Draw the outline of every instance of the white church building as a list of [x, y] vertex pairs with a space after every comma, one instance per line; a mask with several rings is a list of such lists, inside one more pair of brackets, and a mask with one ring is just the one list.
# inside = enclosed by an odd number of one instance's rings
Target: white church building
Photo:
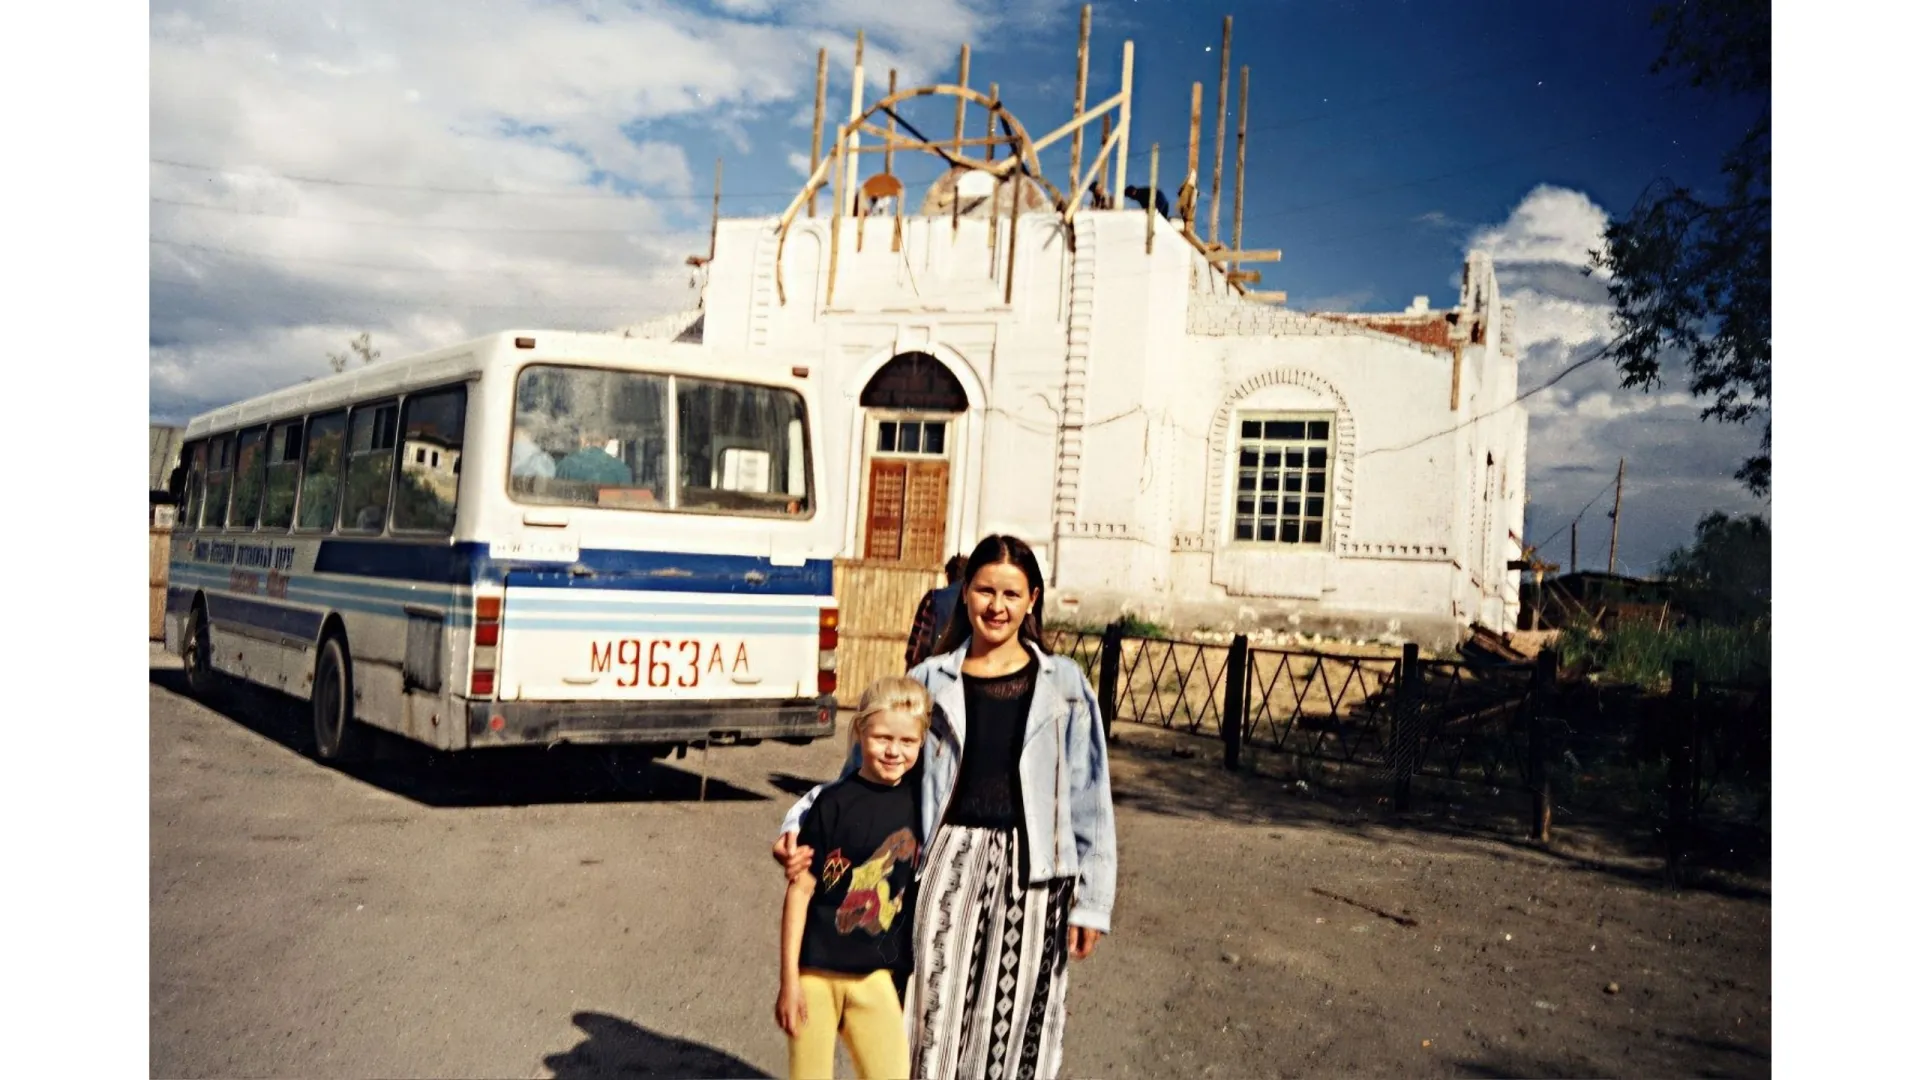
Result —
[[1382, 314], [1300, 314], [1247, 292], [1220, 254], [1182, 234], [1180, 222], [1095, 197], [1091, 205], [1040, 199], [1037, 185], [952, 213], [972, 187], [965, 179], [934, 185], [915, 215], [718, 219], [700, 308], [627, 331], [789, 357], [818, 380], [824, 456], [813, 472], [843, 530], [843, 557], [935, 566], [993, 532], [1013, 533], [1033, 545], [1048, 579], [1047, 617], [1093, 625], [1128, 612], [1174, 630], [1270, 630], [1454, 644], [1474, 622], [1502, 631], [1516, 627], [1526, 469], [1527, 415], [1517, 399], [1511, 309], [1501, 301], [1492, 261], [1477, 253], [1466, 258], [1455, 305]]

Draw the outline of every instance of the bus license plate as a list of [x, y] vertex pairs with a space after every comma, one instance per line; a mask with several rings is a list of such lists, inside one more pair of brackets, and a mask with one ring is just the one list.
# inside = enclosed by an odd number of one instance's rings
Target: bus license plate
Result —
[[622, 638], [597, 641], [590, 643], [589, 670], [596, 675], [611, 674], [620, 688], [698, 688], [704, 680], [750, 681], [752, 675], [751, 660], [745, 641], [728, 642], [710, 639]]

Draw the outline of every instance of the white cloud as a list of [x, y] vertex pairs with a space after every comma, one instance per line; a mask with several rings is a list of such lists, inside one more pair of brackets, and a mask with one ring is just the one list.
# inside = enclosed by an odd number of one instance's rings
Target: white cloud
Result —
[[[694, 166], [672, 132], [692, 124], [745, 152], [751, 126], [770, 122], [780, 140], [793, 109], [810, 113], [816, 48], [830, 46], [840, 80], [856, 28], [866, 29], [869, 77], [884, 86], [887, 66], [921, 74], [951, 62], [960, 42], [1030, 15], [984, 0], [720, 0], [701, 8], [656, 2], [500, 0], [485, 5], [334, 0], [321, 6], [163, 0], [150, 16], [150, 409], [168, 420], [324, 370], [324, 353], [367, 329], [390, 357], [513, 324], [608, 329], [689, 304], [684, 255], [706, 249], [706, 160]], [[729, 172], [729, 190], [790, 186], [790, 176], [747, 178]]]
[[1579, 564], [1586, 569], [1605, 568], [1612, 479], [1620, 458], [1626, 458], [1627, 479], [1621, 517], [1619, 569], [1631, 573], [1652, 573], [1662, 555], [1689, 540], [1695, 520], [1707, 510], [1752, 511], [1761, 508], [1731, 476], [1757, 439], [1757, 431], [1698, 420], [1699, 406], [1679, 385], [1647, 391], [1621, 389], [1617, 371], [1605, 360], [1574, 366], [1594, 354], [1614, 333], [1604, 289], [1580, 273], [1601, 241], [1607, 213], [1583, 193], [1544, 185], [1532, 190], [1503, 222], [1475, 229], [1468, 247], [1489, 252], [1516, 315], [1514, 331], [1522, 390], [1562, 377], [1555, 385], [1529, 398], [1529, 543], [1559, 533], [1542, 555], [1566, 567], [1572, 535], [1564, 526], [1591, 503], [1581, 521], [1586, 541]]
[[1497, 263], [1545, 262], [1581, 267], [1588, 263], [1588, 253], [1602, 245], [1607, 214], [1584, 193], [1542, 184], [1529, 193], [1502, 224], [1475, 230], [1467, 247], [1488, 252]]

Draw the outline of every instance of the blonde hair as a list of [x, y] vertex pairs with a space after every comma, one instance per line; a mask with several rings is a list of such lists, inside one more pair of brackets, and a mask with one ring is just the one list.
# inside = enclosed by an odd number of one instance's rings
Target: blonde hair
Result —
[[868, 720], [878, 714], [889, 713], [910, 719], [915, 723], [920, 734], [924, 736], [930, 727], [931, 695], [921, 683], [905, 675], [888, 675], [874, 680], [862, 695], [849, 729], [849, 741], [856, 744], [866, 729]]

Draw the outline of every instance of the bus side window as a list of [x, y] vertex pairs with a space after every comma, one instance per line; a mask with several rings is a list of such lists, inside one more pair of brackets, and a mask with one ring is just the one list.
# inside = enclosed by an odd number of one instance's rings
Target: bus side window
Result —
[[208, 447], [208, 475], [205, 506], [200, 525], [204, 529], [219, 529], [224, 527], [231, 489], [234, 449], [232, 435], [223, 435], [210, 440]]
[[452, 530], [456, 509], [467, 394], [464, 385], [447, 390], [414, 395], [407, 399], [401, 430], [401, 470], [393, 507], [395, 531], [448, 533]]
[[228, 522], [229, 528], [251, 530], [259, 525], [265, 477], [265, 456], [262, 452], [266, 432], [264, 428], [254, 428], [239, 434], [234, 480], [234, 492]]
[[389, 404], [355, 407], [351, 416], [348, 439], [346, 496], [340, 523], [340, 532], [380, 533], [386, 523], [396, 443], [397, 405]]
[[178, 528], [197, 531], [204, 498], [207, 475], [207, 444], [203, 441], [198, 441], [183, 449], [182, 458], [187, 468], [185, 480], [185, 503], [183, 511], [177, 519]]
[[339, 498], [347, 418], [343, 410], [314, 418], [308, 425], [297, 513], [297, 528], [302, 531], [331, 531], [334, 527]]
[[302, 422], [296, 420], [275, 425], [268, 439], [266, 462], [265, 502], [260, 524], [263, 529], [285, 530], [292, 525], [300, 470], [302, 431]]

